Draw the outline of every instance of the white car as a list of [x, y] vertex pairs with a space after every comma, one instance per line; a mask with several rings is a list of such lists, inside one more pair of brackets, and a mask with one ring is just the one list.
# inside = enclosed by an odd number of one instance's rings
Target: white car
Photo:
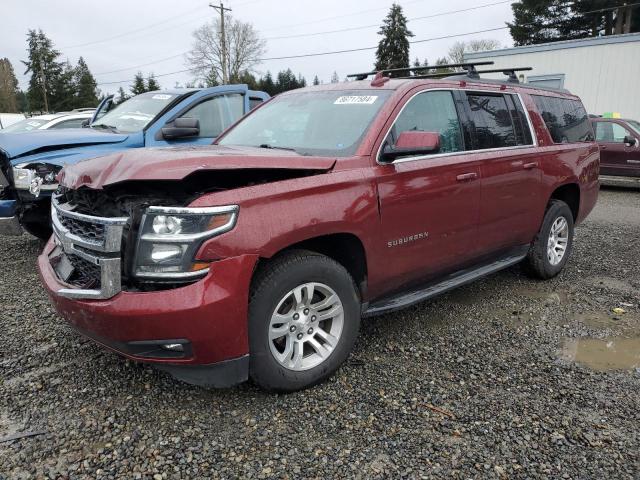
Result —
[[25, 115], [21, 113], [0, 113], [0, 130], [1, 130], [10, 126], [25, 119]]
[[38, 130], [54, 129], [81, 128], [84, 121], [92, 118], [93, 114], [93, 110], [84, 112], [63, 112], [55, 114], [49, 114], [31, 117], [20, 121], [2, 130], [1, 133], [23, 133]]

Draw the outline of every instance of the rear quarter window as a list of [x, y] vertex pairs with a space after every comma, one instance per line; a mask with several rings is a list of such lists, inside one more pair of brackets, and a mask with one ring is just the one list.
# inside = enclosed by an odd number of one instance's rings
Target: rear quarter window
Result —
[[592, 126], [585, 109], [579, 100], [538, 95], [532, 95], [537, 108], [545, 123], [550, 133], [554, 143], [569, 143], [593, 141], [594, 137]]

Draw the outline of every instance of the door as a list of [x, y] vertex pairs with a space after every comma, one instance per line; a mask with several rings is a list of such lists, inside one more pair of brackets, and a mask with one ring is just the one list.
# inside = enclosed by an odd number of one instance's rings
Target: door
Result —
[[199, 120], [199, 135], [170, 140], [163, 138], [161, 128], [152, 143], [147, 145], [162, 146], [188, 143], [193, 144], [210, 145], [225, 129], [234, 123], [243, 115], [245, 108], [245, 95], [238, 92], [213, 95], [199, 99], [162, 126], [171, 126], [175, 118], [194, 118]]
[[451, 90], [423, 91], [410, 99], [399, 114], [384, 143], [392, 145], [402, 131], [415, 131], [438, 132], [441, 148], [436, 154], [400, 158], [389, 164], [379, 164], [376, 168], [381, 217], [380, 257], [385, 259], [385, 277], [389, 279], [386, 290], [390, 291], [453, 269], [463, 264], [472, 257], [480, 202], [480, 171], [478, 162], [466, 154], [458, 110]]
[[472, 139], [480, 160], [481, 182], [481, 202], [479, 215], [477, 244], [481, 254], [490, 254], [506, 248], [525, 244], [530, 242], [538, 229], [540, 220], [538, 213], [541, 200], [541, 173], [531, 131], [527, 117], [519, 97], [514, 94], [475, 92], [466, 92], [466, 103], [472, 123]]
[[[633, 171], [640, 169], [640, 139], [622, 124], [615, 121], [603, 120], [598, 120], [594, 122], [596, 138], [600, 148], [600, 172], [604, 175], [631, 175]], [[635, 145], [624, 141], [630, 138], [635, 139]]]

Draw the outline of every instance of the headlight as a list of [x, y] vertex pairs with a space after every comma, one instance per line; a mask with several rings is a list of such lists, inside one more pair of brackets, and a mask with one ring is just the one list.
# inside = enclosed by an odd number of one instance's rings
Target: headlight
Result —
[[42, 190], [53, 191], [57, 189], [58, 185], [56, 181], [56, 177], [62, 167], [57, 165], [53, 165], [42, 163], [36, 163], [16, 165], [13, 169], [13, 175], [15, 188], [19, 190], [27, 190], [37, 198]]
[[193, 259], [203, 241], [231, 230], [236, 224], [239, 209], [237, 205], [203, 208], [159, 207], [153, 206], [148, 208], [142, 218], [135, 258], [135, 277], [165, 280], [182, 280], [201, 277], [208, 272], [208, 263], [197, 262]]

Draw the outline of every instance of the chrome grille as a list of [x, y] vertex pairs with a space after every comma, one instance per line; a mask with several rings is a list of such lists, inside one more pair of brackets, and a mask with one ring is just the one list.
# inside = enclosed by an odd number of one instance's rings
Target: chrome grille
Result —
[[59, 202], [60, 196], [55, 194], [52, 198], [52, 221], [55, 242], [59, 245], [73, 267], [71, 275], [64, 283], [74, 288], [59, 289], [58, 294], [69, 298], [86, 299], [104, 299], [112, 297], [121, 291], [121, 248], [123, 229], [129, 219], [125, 217], [98, 217], [75, 212], [73, 204]]
[[94, 242], [102, 243], [104, 239], [104, 231], [105, 233], [104, 225], [93, 223], [64, 216], [59, 217], [60, 222], [70, 233]]

